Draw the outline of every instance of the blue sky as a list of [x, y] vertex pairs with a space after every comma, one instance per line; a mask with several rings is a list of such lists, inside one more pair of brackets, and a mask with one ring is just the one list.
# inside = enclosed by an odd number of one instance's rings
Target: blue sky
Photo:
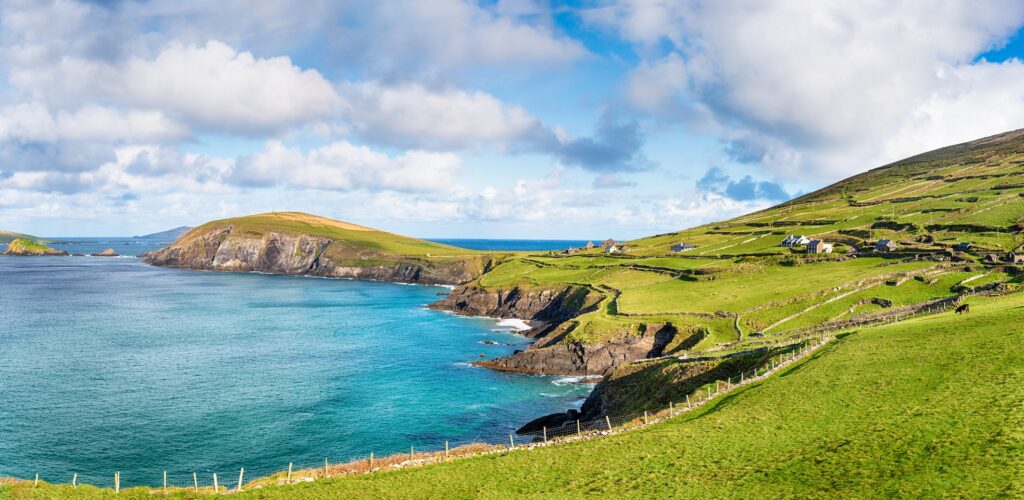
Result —
[[530, 0], [310, 1], [301, 4], [273, 1], [82, 2], [0, 1], [0, 229], [61, 236], [138, 234], [225, 217], [277, 210], [301, 210], [422, 237], [567, 238], [628, 238], [680, 229], [756, 210], [879, 165], [930, 149], [1021, 127], [1024, 122], [1023, 5], [1015, 1], [942, 2], [714, 1], [600, 1], [538, 2]]

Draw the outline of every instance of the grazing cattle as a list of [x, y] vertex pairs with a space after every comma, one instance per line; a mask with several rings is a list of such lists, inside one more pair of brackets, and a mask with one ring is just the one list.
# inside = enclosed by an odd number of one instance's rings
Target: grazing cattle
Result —
[[969, 304], [963, 304], [958, 307], [955, 311], [958, 314], [965, 313], [969, 313], [970, 311]]

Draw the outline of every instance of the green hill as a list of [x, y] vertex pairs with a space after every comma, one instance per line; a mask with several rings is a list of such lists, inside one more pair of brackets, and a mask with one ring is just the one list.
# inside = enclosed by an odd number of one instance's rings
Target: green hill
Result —
[[[809, 358], [773, 376], [661, 424], [615, 436], [545, 448], [471, 458], [419, 468], [249, 490], [242, 496], [262, 498], [336, 498], [359, 497], [416, 498], [463, 497], [505, 498], [511, 496], [577, 498], [596, 496], [717, 498], [728, 497], [1024, 497], [1024, 354], [1019, 348], [1024, 332], [1007, 326], [1024, 320], [1024, 294], [972, 300], [973, 312], [963, 317], [949, 312], [885, 326], [865, 328], [839, 338]], [[34, 490], [28, 481], [6, 491], [14, 498], [46, 498], [72, 494], [70, 486], [45, 486]], [[112, 490], [77, 489], [82, 498], [114, 497]], [[150, 498], [149, 490], [122, 491], [121, 497]]]
[[30, 239], [24, 238], [17, 238], [10, 242], [2, 254], [6, 256], [67, 256], [67, 252], [54, 249]]
[[456, 247], [426, 241], [314, 215], [294, 212], [275, 212], [209, 222], [186, 232], [169, 247], [145, 254], [146, 261], [156, 265], [220, 271], [255, 271], [286, 274], [297, 274], [433, 284], [459, 284], [477, 277], [494, 264], [493, 256]]
[[48, 240], [43, 239], [33, 236], [15, 232], [12, 231], [0, 230], [0, 245], [9, 243], [16, 239], [22, 238], [35, 241], [41, 243], [46, 243]]

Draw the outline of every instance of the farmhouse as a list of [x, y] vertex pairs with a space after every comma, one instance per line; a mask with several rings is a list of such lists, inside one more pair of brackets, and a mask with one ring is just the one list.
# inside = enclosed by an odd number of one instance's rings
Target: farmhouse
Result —
[[672, 251], [677, 253], [697, 248], [695, 246], [690, 244], [684, 243], [679, 243], [672, 246]]
[[891, 252], [896, 250], [897, 244], [893, 241], [888, 239], [884, 239], [876, 242], [876, 251], [886, 253]]
[[810, 240], [807, 246], [807, 253], [832, 253], [833, 249], [833, 244], [827, 243], [822, 240]]
[[608, 238], [610, 239], [605, 240], [602, 244], [603, 247], [607, 248], [607, 247], [615, 245], [615, 241], [616, 240]]
[[802, 245], [807, 245], [811, 240], [805, 236], [801, 235], [790, 235], [782, 240], [781, 246], [785, 248], [791, 248]]
[[1019, 264], [1024, 263], [1024, 253], [1011, 252], [1007, 256], [1007, 262], [1015, 264]]

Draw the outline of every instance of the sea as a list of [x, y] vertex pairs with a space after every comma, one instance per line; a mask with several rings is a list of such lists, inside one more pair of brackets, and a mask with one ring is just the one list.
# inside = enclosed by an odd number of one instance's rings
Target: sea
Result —
[[[368, 456], [438, 449], [473, 442], [505, 442], [516, 428], [535, 417], [580, 406], [592, 387], [576, 378], [503, 373], [471, 366], [470, 362], [505, 355], [528, 346], [529, 340], [493, 319], [462, 317], [425, 308], [450, 291], [440, 287], [248, 273], [201, 272], [152, 267], [133, 256], [163, 246], [168, 242], [124, 238], [51, 238], [53, 247], [84, 255], [112, 248], [124, 257], [0, 257], [0, 476], [68, 483], [76, 473], [78, 482], [110, 487], [119, 471], [121, 486], [160, 485], [165, 470], [172, 485], [191, 485], [194, 472], [206, 484], [213, 473], [235, 478], [242, 467], [248, 479], [295, 467], [314, 467]], [[447, 243], [489, 250], [554, 250], [581, 243], [565, 241], [443, 240]]]

